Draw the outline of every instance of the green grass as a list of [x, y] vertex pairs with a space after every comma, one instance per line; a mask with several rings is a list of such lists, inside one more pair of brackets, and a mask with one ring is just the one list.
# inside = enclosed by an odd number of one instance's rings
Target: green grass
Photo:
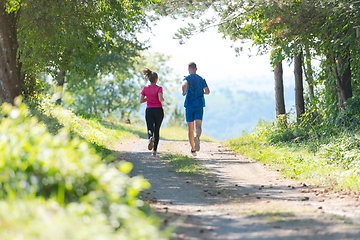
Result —
[[175, 172], [185, 173], [187, 175], [195, 175], [202, 174], [205, 172], [205, 168], [201, 165], [200, 161], [190, 157], [181, 154], [173, 153], [168, 153], [170, 154], [166, 154], [162, 155], [162, 159], [169, 165], [173, 167]]
[[[127, 124], [123, 123], [117, 124], [102, 123], [104, 127], [113, 129], [114, 130], [120, 131], [120, 135], [123, 131], [130, 133], [138, 137], [143, 138], [147, 138], [147, 130], [145, 124], [141, 125], [133, 124]], [[162, 127], [160, 130], [160, 138], [163, 139], [179, 141], [188, 141], [188, 134], [187, 129], [179, 127]], [[201, 135], [201, 141], [208, 142], [213, 142], [217, 141], [217, 140], [205, 135]], [[132, 138], [128, 138], [120, 137], [122, 141], [123, 140], [127, 139], [131, 139]], [[113, 139], [113, 141], [117, 141], [117, 139]]]
[[295, 217], [295, 213], [294, 215], [293, 211], [283, 211], [279, 210], [275, 212], [276, 211], [270, 211], [268, 212], [259, 210], [257, 211], [253, 211], [251, 215], [248, 216], [251, 217], [265, 218], [267, 223], [285, 222], [286, 221]]
[[114, 147], [120, 142], [139, 138], [140, 135], [145, 136], [145, 134], [139, 131], [133, 130], [120, 125], [107, 124], [96, 119], [86, 119], [76, 115], [71, 111], [59, 106], [55, 106], [48, 103], [44, 103], [41, 105], [36, 107], [32, 106], [29, 110], [32, 116], [38, 117], [39, 121], [46, 125], [49, 132], [54, 135], [58, 134], [58, 131], [63, 128], [68, 129], [71, 133], [73, 137], [77, 136], [90, 143], [103, 158], [108, 158], [109, 162], [113, 157]]
[[63, 126], [78, 134], [80, 136], [85, 139], [89, 142], [108, 147], [109, 149], [113, 149], [114, 145], [122, 141], [134, 139], [138, 138], [137, 132], [131, 131], [125, 128], [120, 126], [116, 126], [108, 124], [104, 124], [95, 119], [85, 119], [75, 115], [75, 114], [68, 110], [60, 107], [57, 107], [51, 111], [51, 115], [57, 119]]
[[360, 191], [360, 180], [359, 173], [356, 168], [350, 169], [345, 169], [333, 164], [329, 164], [329, 159], [309, 151], [304, 147], [285, 145], [273, 145], [269, 144], [257, 135], [253, 134], [251, 135], [245, 135], [236, 139], [231, 139], [225, 142], [226, 145], [236, 152], [254, 160], [270, 165], [271, 169], [280, 171], [285, 177], [290, 178], [307, 181], [311, 184], [323, 186], [332, 189], [346, 189], [350, 191]]

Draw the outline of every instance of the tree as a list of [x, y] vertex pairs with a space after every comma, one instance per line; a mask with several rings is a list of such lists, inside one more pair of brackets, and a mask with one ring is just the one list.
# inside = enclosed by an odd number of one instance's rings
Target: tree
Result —
[[[329, 111], [325, 110], [332, 108], [334, 102], [329, 99], [337, 95], [336, 101], [339, 108], [332, 114], [341, 115], [340, 111], [346, 107], [346, 102], [353, 94], [354, 88], [359, 91], [359, 86], [353, 84], [354, 75], [360, 77], [359, 58], [359, 47], [354, 28], [359, 25], [358, 14], [359, 1], [331, 0], [324, 1], [316, 0], [307, 1], [303, 0], [296, 1], [290, 0], [273, 1], [261, 0], [253, 1], [249, 0], [237, 1], [205, 1], [200, 2], [188, 1], [169, 1], [160, 7], [158, 11], [164, 14], [189, 16], [193, 14], [197, 19], [203, 12], [205, 17], [198, 21], [188, 23], [187, 27], [180, 29], [176, 35], [179, 39], [188, 38], [194, 34], [205, 30], [210, 27], [217, 27], [220, 32], [234, 41], [240, 42], [250, 39], [258, 48], [260, 54], [276, 49], [281, 49], [285, 61], [296, 61], [297, 109], [298, 119], [306, 110], [303, 103], [306, 99], [303, 95], [301, 75], [305, 74], [310, 96], [309, 110], [313, 112], [322, 113], [324, 118], [328, 115]], [[314, 73], [311, 62], [315, 57], [319, 60], [323, 68], [318, 73]], [[301, 72], [302, 65], [298, 54], [306, 50], [306, 63], [304, 67], [307, 71]], [[335, 84], [336, 88], [324, 88]], [[241, 46], [237, 50], [241, 50]], [[327, 69], [331, 69], [330, 73]]]
[[[74, 0], [56, 1], [40, 0], [36, 1], [24, 0], [0, 0], [0, 20], [1, 51], [0, 60], [1, 66], [8, 66], [0, 68], [1, 96], [3, 101], [12, 102], [15, 97], [21, 94], [24, 79], [26, 75], [42, 71], [50, 72], [55, 76], [58, 72], [67, 73], [71, 71], [78, 72], [87, 76], [93, 75], [99, 72], [107, 71], [116, 67], [129, 67], [134, 56], [145, 47], [136, 39], [136, 33], [146, 27], [146, 21], [147, 17], [142, 8], [155, 1], [149, 0], [112, 1], [98, 0], [83, 1]], [[60, 78], [59, 86], [64, 78]]]
[[185, 122], [184, 111], [183, 113], [183, 108], [179, 106], [176, 106], [173, 110], [170, 116], [168, 124], [171, 127], [176, 127], [181, 126], [179, 127], [185, 128], [187, 126]]
[[175, 78], [172, 74], [172, 69], [166, 65], [170, 57], [159, 53], [142, 52], [132, 67], [126, 71], [114, 71], [110, 73], [89, 78], [85, 78], [81, 75], [73, 74], [69, 75], [70, 80], [65, 86], [66, 92], [70, 93], [72, 100], [70, 105], [76, 113], [88, 117], [96, 117], [102, 119], [110, 116], [116, 119], [122, 120], [131, 119], [133, 113], [135, 113], [140, 109], [139, 96], [141, 90], [147, 83], [141, 72], [143, 68], [147, 67], [158, 73], [159, 79], [158, 84], [164, 88], [164, 94], [166, 101], [165, 108], [171, 104], [170, 93], [173, 89], [173, 83]]
[[301, 118], [302, 116], [305, 112], [304, 100], [303, 85], [303, 78], [302, 65], [303, 59], [302, 61], [303, 53], [301, 52], [294, 56], [294, 69], [295, 89], [295, 100], [296, 112], [297, 122], [301, 124]]
[[282, 61], [277, 61], [275, 64], [274, 72], [275, 84], [275, 94], [276, 112], [276, 116], [278, 117], [282, 115], [286, 114], [285, 104], [284, 97], [283, 77], [283, 74]]
[[3, 102], [9, 102], [13, 103], [15, 97], [21, 94], [21, 88], [22, 84], [20, 78], [19, 64], [17, 60], [17, 52], [18, 48], [17, 39], [17, 31], [16, 27], [18, 16], [15, 12], [9, 12], [6, 7], [6, 0], [0, 0], [0, 91], [1, 97]]

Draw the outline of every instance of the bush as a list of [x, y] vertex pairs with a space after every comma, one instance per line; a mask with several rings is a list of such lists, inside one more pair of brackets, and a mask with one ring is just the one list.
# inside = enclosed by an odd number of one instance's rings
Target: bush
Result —
[[[109, 226], [120, 235], [125, 236], [120, 239], [155, 239], [152, 237], [157, 235], [156, 239], [164, 239], [156, 226], [156, 221], [154, 217], [146, 215], [141, 209], [143, 203], [137, 196], [143, 189], [151, 187], [149, 183], [140, 176], [130, 178], [128, 174], [132, 168], [132, 164], [128, 162], [121, 162], [117, 165], [108, 165], [104, 163], [94, 149], [86, 142], [75, 137], [71, 140], [69, 130], [61, 129], [55, 137], [47, 131], [46, 126], [38, 122], [37, 117], [28, 117], [28, 112], [25, 105], [21, 104], [16, 108], [5, 103], [2, 107], [0, 121], [0, 197], [11, 202], [20, 199], [35, 199], [39, 198], [57, 202], [66, 208], [77, 206], [87, 206], [88, 211], [82, 211], [81, 214], [89, 217], [98, 216], [105, 216], [104, 224]], [[4, 222], [0, 220], [0, 234], [3, 229]], [[19, 219], [28, 218], [19, 212]], [[70, 238], [74, 239], [88, 239], [86, 238]], [[30, 209], [27, 204], [23, 205]], [[37, 221], [35, 216], [32, 220]]]
[[357, 172], [360, 173], [360, 141], [358, 137], [354, 136], [350, 136], [350, 134], [342, 133], [344, 135], [336, 137], [333, 141], [329, 141], [329, 143], [321, 145], [319, 149], [319, 154], [323, 157], [327, 159], [329, 164], [333, 164], [340, 167], [344, 169], [357, 169]]
[[154, 223], [151, 226], [149, 219], [139, 217], [127, 219], [126, 225], [114, 230], [114, 228], [104, 215], [98, 212], [97, 209], [90, 205], [82, 203], [73, 203], [64, 208], [54, 201], [45, 201], [41, 199], [36, 199], [32, 200], [0, 201], [0, 235], [2, 240], [24, 239], [29, 240], [63, 240], [67, 239], [78, 240], [98, 239], [107, 240], [131, 240], [164, 239], [157, 228]]
[[277, 121], [272, 124], [260, 123], [256, 126], [256, 131], [258, 135], [265, 138], [267, 142], [272, 143], [288, 142], [293, 140], [297, 137], [296, 134], [296, 128], [293, 123], [288, 123], [287, 124], [286, 119], [278, 119]]

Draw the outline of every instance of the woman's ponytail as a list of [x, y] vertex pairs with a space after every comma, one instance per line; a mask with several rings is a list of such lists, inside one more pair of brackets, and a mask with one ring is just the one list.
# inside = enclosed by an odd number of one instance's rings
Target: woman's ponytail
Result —
[[146, 68], [142, 70], [143, 75], [152, 83], [154, 83], [158, 78], [158, 76], [156, 72], [152, 72], [150, 69]]

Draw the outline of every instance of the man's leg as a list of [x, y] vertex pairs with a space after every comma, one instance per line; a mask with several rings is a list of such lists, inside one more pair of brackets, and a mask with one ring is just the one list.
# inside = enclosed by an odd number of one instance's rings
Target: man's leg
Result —
[[196, 107], [195, 112], [194, 110], [195, 127], [196, 135], [194, 139], [195, 146], [195, 150], [198, 151], [200, 151], [200, 139], [202, 132], [202, 127], [203, 111], [203, 107]]
[[196, 135], [200, 140], [200, 137], [202, 133], [202, 120], [195, 120], [195, 127], [196, 131]]
[[189, 142], [191, 146], [191, 150], [194, 151], [195, 151], [194, 135], [194, 122], [187, 122], [188, 126], [188, 136]]

